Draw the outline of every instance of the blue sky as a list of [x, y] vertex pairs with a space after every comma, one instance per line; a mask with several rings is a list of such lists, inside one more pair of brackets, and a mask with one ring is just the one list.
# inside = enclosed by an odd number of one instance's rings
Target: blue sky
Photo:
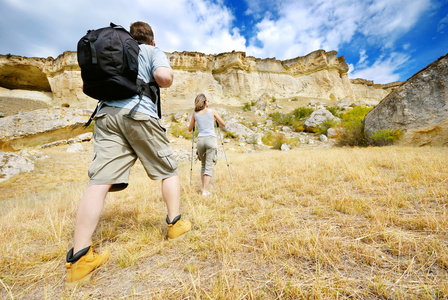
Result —
[[448, 0], [282, 0], [126, 0], [0, 0], [0, 54], [10, 54], [31, 57], [56, 57], [67, 50], [75, 51], [78, 40], [90, 29], [105, 27], [111, 22], [128, 27], [133, 22], [139, 20], [148, 22], [153, 28], [157, 46], [167, 52], [193, 51], [211, 54], [233, 51], [245, 51], [247, 55], [259, 58], [275, 58], [282, 60], [303, 56], [317, 49], [336, 50], [339, 56], [344, 56], [350, 68], [349, 77], [372, 80], [376, 83], [386, 83], [405, 80], [440, 57], [448, 53]]

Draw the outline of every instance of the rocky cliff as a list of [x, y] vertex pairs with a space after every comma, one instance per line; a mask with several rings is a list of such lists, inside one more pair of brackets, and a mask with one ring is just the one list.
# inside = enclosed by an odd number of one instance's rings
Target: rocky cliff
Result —
[[403, 84], [384, 99], [365, 117], [365, 133], [371, 134], [380, 129], [391, 129], [403, 131], [402, 143], [408, 145], [422, 146], [425, 145], [448, 146], [448, 54], [447, 54], [414, 75]]
[[[342, 99], [350, 97], [353, 101], [375, 105], [401, 83], [381, 85], [362, 79], [352, 80], [348, 78], [348, 66], [343, 57], [338, 57], [335, 51], [318, 50], [305, 56], [283, 61], [272, 59], [260, 59], [248, 56], [243, 52], [235, 52], [210, 55], [194, 52], [175, 52], [166, 54], [175, 73], [175, 81], [171, 88], [162, 90], [163, 107], [165, 111], [176, 111], [192, 108], [195, 96], [199, 93], [205, 93], [214, 103], [241, 107], [244, 103], [254, 101], [266, 94], [277, 99], [292, 98], [304, 100], [317, 100], [331, 105]], [[56, 58], [32, 58], [10, 55], [0, 55], [0, 97], [6, 98], [41, 100], [55, 107], [68, 106], [76, 108], [93, 108], [97, 102], [82, 93], [82, 82], [75, 52], [65, 52]]]

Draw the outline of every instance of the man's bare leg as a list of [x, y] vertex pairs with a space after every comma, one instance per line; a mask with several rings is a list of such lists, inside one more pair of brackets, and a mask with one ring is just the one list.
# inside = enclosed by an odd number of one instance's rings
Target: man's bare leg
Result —
[[162, 196], [166, 204], [169, 220], [172, 221], [180, 214], [180, 187], [179, 178], [176, 174], [175, 176], [163, 179], [162, 182]]
[[91, 245], [93, 233], [98, 223], [104, 204], [105, 198], [111, 186], [112, 185], [90, 185], [87, 189], [79, 203], [77, 212], [74, 239], [74, 246], [73, 253], [75, 254], [79, 251]]

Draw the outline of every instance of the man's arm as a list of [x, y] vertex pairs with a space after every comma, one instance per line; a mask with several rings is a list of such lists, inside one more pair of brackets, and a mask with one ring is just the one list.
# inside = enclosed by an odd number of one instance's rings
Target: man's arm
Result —
[[172, 69], [167, 67], [159, 67], [157, 68], [156, 68], [153, 74], [153, 76], [160, 88], [167, 88], [171, 86], [173, 82], [174, 74]]

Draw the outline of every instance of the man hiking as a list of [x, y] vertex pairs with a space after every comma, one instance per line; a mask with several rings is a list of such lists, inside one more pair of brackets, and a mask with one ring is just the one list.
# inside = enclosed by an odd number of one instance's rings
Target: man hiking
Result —
[[[76, 219], [73, 248], [68, 252], [66, 265], [67, 271], [66, 281], [69, 286], [89, 280], [92, 271], [106, 262], [109, 258], [110, 252], [106, 250], [97, 254], [93, 249], [92, 236], [100, 218], [106, 196], [109, 191], [119, 191], [125, 189], [128, 185], [129, 174], [131, 168], [138, 158], [144, 167], [149, 177], [153, 180], [161, 180], [161, 192], [167, 208], [168, 238], [173, 239], [182, 235], [191, 229], [191, 222], [181, 219], [180, 210], [180, 187], [177, 169], [177, 164], [165, 130], [160, 124], [156, 106], [150, 98], [145, 96], [136, 95], [128, 99], [99, 102], [99, 110], [95, 117], [94, 150], [94, 157], [88, 171], [90, 179], [89, 185], [79, 203]], [[170, 87], [173, 81], [173, 72], [163, 51], [155, 46], [153, 31], [147, 23], [141, 22], [136, 22], [131, 25], [130, 30], [132, 37], [139, 42], [138, 67], [138, 78], [146, 83], [155, 81], [161, 89]]]

